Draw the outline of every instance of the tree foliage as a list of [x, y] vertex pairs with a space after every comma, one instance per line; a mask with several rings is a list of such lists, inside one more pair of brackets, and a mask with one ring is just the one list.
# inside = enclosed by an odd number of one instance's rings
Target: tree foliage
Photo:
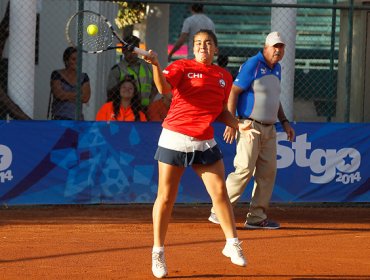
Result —
[[116, 1], [116, 2], [119, 6], [117, 17], [115, 18], [115, 22], [118, 27], [118, 28], [122, 29], [126, 27], [132, 25], [136, 23], [140, 23], [145, 17], [147, 4], [142, 2], [135, 1], [131, 2], [125, 1]]

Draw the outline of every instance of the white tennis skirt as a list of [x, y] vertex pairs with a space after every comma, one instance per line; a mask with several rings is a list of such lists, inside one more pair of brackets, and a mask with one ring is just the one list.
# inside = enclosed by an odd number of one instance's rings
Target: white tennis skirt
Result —
[[186, 167], [195, 164], [201, 164], [206, 165], [211, 164], [223, 158], [222, 153], [214, 139], [202, 140], [163, 128], [158, 143], [158, 147], [154, 158], [159, 161], [165, 163], [172, 165]]

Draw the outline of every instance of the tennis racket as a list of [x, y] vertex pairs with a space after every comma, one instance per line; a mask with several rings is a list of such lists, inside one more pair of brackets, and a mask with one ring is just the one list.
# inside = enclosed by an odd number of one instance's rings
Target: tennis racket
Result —
[[[86, 53], [95, 54], [101, 53], [108, 50], [120, 48], [145, 56], [149, 56], [149, 52], [146, 51], [129, 44], [122, 39], [114, 29], [111, 23], [102, 14], [87, 10], [81, 10], [70, 17], [66, 25], [65, 32], [67, 41], [73, 46], [77, 47], [79, 43], [82, 47], [82, 51]], [[93, 33], [87, 30], [92, 27], [96, 32]], [[116, 46], [119, 41], [122, 45], [120, 46]]]

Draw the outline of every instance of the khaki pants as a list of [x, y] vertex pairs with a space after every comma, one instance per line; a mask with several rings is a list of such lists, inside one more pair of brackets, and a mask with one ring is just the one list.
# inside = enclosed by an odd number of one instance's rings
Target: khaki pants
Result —
[[232, 204], [234, 206], [244, 191], [252, 176], [254, 176], [254, 185], [248, 214], [246, 219], [248, 223], [254, 223], [259, 222], [267, 218], [266, 211], [269, 205], [275, 181], [277, 165], [276, 156], [276, 130], [274, 125], [264, 125], [255, 122], [251, 125], [261, 134], [254, 134], [255, 138], [252, 143], [248, 143], [247, 139], [242, 134], [238, 133], [237, 142], [237, 148], [236, 155], [234, 159], [234, 163], [235, 171], [229, 174], [226, 181], [226, 185], [229, 197]]

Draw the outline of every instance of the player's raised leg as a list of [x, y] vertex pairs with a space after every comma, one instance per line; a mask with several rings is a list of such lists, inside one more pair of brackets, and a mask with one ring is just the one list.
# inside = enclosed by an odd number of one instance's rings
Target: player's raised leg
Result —
[[210, 165], [204, 165], [194, 164], [193, 168], [197, 174], [201, 177], [212, 200], [215, 212], [219, 220], [226, 239], [226, 244], [222, 252], [225, 256], [230, 258], [232, 263], [241, 266], [246, 266], [246, 261], [237, 235], [233, 211], [230, 201], [227, 194], [224, 175], [224, 165], [222, 159]]

